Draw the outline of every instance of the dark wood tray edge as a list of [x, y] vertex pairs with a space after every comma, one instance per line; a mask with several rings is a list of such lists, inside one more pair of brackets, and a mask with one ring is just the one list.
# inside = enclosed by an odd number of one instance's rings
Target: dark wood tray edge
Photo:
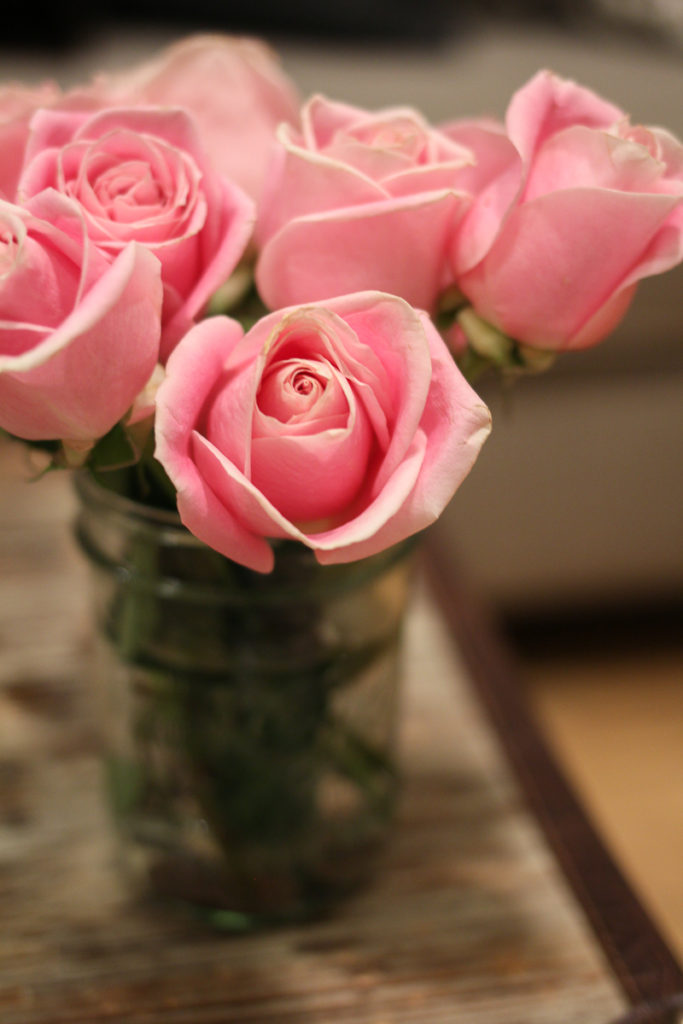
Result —
[[677, 1024], [683, 1020], [683, 971], [654, 923], [604, 845], [597, 830], [556, 761], [526, 702], [514, 656], [495, 623], [495, 617], [457, 563], [450, 546], [434, 527], [426, 533], [423, 560], [428, 582], [467, 666], [473, 684], [530, 807], [541, 829], [633, 1009], [619, 1024]]

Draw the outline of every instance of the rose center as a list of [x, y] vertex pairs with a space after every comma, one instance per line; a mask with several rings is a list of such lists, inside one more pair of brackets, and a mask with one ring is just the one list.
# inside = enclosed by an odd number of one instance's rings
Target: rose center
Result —
[[152, 176], [149, 166], [143, 162], [133, 160], [111, 168], [99, 175], [93, 189], [101, 204], [115, 212], [122, 207], [156, 207], [164, 205], [167, 198], [158, 181]]
[[414, 137], [414, 133], [410, 134], [403, 129], [389, 127], [382, 130], [378, 131], [373, 141], [374, 147], [385, 149], [401, 149], [408, 148]]
[[294, 391], [301, 395], [310, 395], [318, 381], [313, 378], [310, 374], [304, 371], [297, 371], [292, 378], [292, 387]]
[[326, 392], [329, 381], [323, 369], [317, 368], [287, 361], [283, 363], [276, 363], [263, 378], [259, 390], [258, 403], [260, 411], [285, 423], [306, 415]]
[[400, 154], [409, 159], [418, 160], [424, 147], [424, 138], [417, 125], [408, 119], [399, 118], [393, 121], [369, 126], [365, 126], [350, 133], [358, 141], [372, 149]]

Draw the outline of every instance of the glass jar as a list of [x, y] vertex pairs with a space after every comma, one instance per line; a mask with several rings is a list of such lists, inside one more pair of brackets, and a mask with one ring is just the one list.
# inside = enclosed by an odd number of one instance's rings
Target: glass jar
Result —
[[125, 868], [137, 888], [198, 908], [217, 926], [239, 930], [266, 921], [302, 919], [324, 911], [371, 876], [390, 823], [397, 790], [395, 747], [401, 625], [409, 592], [414, 539], [369, 558], [343, 565], [321, 567], [309, 549], [292, 542], [277, 542], [275, 571], [263, 576], [229, 560], [191, 536], [173, 513], [135, 503], [98, 485], [88, 474], [76, 478], [80, 503], [75, 534], [93, 569], [98, 660], [103, 687], [107, 786]]

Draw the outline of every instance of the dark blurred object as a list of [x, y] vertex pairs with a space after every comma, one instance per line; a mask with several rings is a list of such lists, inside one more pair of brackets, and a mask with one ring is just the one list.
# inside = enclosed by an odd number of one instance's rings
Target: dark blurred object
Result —
[[171, 19], [208, 27], [251, 32], [289, 34], [299, 36], [359, 38], [397, 40], [414, 38], [418, 41], [427, 41], [444, 34], [452, 20], [455, 6], [451, 0], [422, 0], [418, 6], [411, 0], [376, 0], [372, 4], [362, 0], [334, 0], [324, 3], [319, 0], [297, 0], [284, 4], [275, 0], [262, 0], [256, 4], [231, 3], [219, 0], [195, 0], [189, 9], [186, 0], [115, 0], [108, 0], [108, 8], [112, 17], [167, 21]]
[[560, 657], [567, 659], [573, 657], [600, 656], [616, 650], [622, 658], [648, 655], [653, 651], [669, 653], [682, 651], [683, 594], [642, 601], [630, 594], [621, 602], [615, 599], [609, 603], [572, 603], [542, 610], [538, 607], [531, 613], [510, 608], [501, 617], [501, 626], [518, 653], [529, 658]]
[[2, 46], [5, 50], [17, 46], [39, 50], [49, 50], [60, 49], [78, 41], [82, 31], [88, 23], [90, 15], [80, 10], [79, 5], [55, 4], [42, 8], [39, 16], [30, 8], [19, 0], [11, 0], [3, 12]]
[[356, 42], [436, 44], [482, 22], [498, 21], [522, 25], [529, 22], [556, 24], [580, 28], [596, 24], [641, 33], [673, 44], [683, 42], [683, 0], [422, 0], [418, 5], [412, 0], [327, 0], [292, 0], [287, 4], [270, 0], [249, 4], [218, 0], [123, 0], [105, 0], [97, 6], [65, 5], [45, 9], [39, 18], [17, 0], [11, 0], [3, 22], [3, 44], [34, 48], [61, 48], [80, 41], [84, 33], [101, 28], [103, 23], [133, 23], [164, 27], [175, 26], [184, 31], [222, 31]]
[[567, 23], [577, 21], [593, 6], [591, 0], [422, 0], [418, 5], [412, 0], [333, 0], [324, 4], [317, 0], [292, 0], [288, 4], [267, 0], [255, 4], [233, 3], [220, 0], [150, 0], [106, 0], [95, 8], [61, 7], [36, 19], [30, 10], [13, 0], [9, 12], [9, 30], [4, 37], [14, 44], [41, 47], [52, 45], [56, 48], [77, 41], [83, 31], [101, 27], [103, 21], [114, 23], [132, 22], [163, 26], [176, 25], [185, 31], [218, 30], [310, 38], [376, 42], [437, 43], [479, 21], [491, 18], [516, 21], [531, 20]]

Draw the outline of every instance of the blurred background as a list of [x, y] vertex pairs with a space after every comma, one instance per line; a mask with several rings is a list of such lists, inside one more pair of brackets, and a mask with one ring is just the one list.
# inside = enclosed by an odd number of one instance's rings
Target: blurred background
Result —
[[[483, 381], [480, 390], [494, 412], [494, 430], [477, 465], [439, 526], [443, 543], [456, 545], [464, 565], [499, 611], [518, 650], [533, 703], [617, 853], [667, 930], [683, 950], [683, 584], [683, 476], [680, 450], [683, 422], [683, 268], [642, 284], [626, 320], [609, 340], [589, 352], [565, 356], [546, 375], [506, 388]], [[296, 0], [234, 4], [226, 0], [102, 0], [96, 5], [52, 5], [37, 18], [30, 5], [8, 0], [0, 45], [0, 78], [34, 82], [52, 76], [66, 87], [95, 72], [133, 64], [188, 32], [214, 30], [261, 35], [273, 43], [303, 95], [316, 91], [368, 107], [407, 102], [435, 122], [478, 113], [502, 116], [511, 94], [542, 66], [582, 82], [629, 111], [634, 121], [663, 125], [683, 138], [683, 0], [407, 0]]]

